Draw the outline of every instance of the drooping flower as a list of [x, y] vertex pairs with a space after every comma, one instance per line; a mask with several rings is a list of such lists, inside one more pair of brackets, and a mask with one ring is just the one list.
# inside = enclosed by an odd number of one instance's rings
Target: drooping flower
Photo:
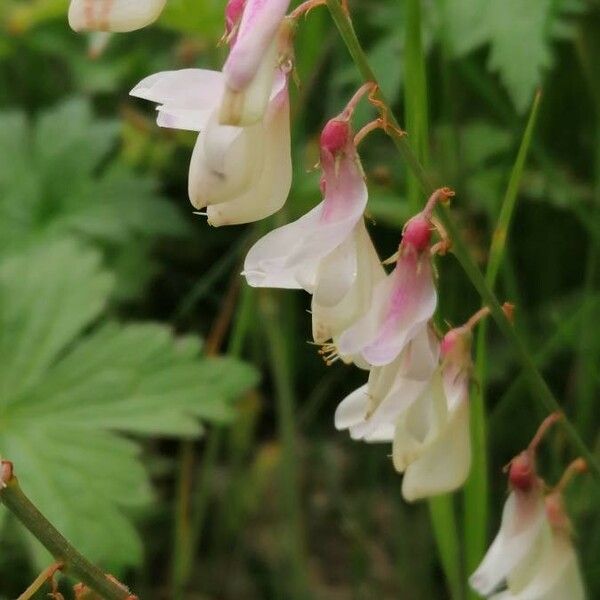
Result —
[[441, 364], [434, 372], [428, 385], [421, 394], [396, 420], [392, 455], [396, 470], [404, 473], [402, 492], [405, 499], [411, 501], [452, 491], [462, 486], [469, 473], [471, 460], [469, 421], [469, 389], [471, 369], [471, 330], [478, 317], [465, 325], [448, 332], [441, 342]]
[[128, 32], [142, 28], [154, 22], [159, 16], [166, 4], [166, 0], [71, 0], [68, 14], [69, 24], [74, 31], [99, 31]]
[[229, 0], [226, 11], [226, 23], [232, 45], [229, 55], [223, 68], [225, 83], [219, 114], [219, 124], [243, 126], [258, 122], [263, 118], [272, 89], [275, 70], [281, 60], [279, 55], [288, 53], [289, 46], [288, 41], [289, 31], [281, 32], [283, 21], [291, 0]]
[[247, 127], [239, 127], [219, 124], [219, 112], [226, 85], [223, 73], [201, 69], [188, 69], [158, 73], [143, 80], [131, 91], [131, 95], [159, 103], [157, 123], [163, 127], [200, 131], [191, 159], [188, 186], [190, 200], [194, 207], [201, 209], [205, 208], [209, 223], [214, 226], [229, 225], [252, 222], [273, 214], [285, 203], [291, 184], [292, 174], [289, 111], [288, 66], [273, 68], [271, 93], [265, 113], [262, 119]]
[[342, 355], [353, 355], [360, 354], [368, 364], [375, 366], [383, 366], [393, 361], [416, 334], [432, 316], [436, 307], [437, 299], [430, 253], [432, 226], [431, 220], [433, 208], [438, 201], [444, 200], [453, 194], [449, 189], [443, 188], [435, 192], [429, 200], [425, 209], [406, 224], [395, 268], [387, 277], [378, 284], [373, 293], [373, 300], [367, 313], [340, 335], [338, 347]]
[[504, 507], [499, 531], [482, 562], [470, 579], [471, 586], [482, 596], [496, 600], [584, 600], [585, 592], [576, 556], [571, 539], [571, 526], [565, 511], [561, 494], [564, 487], [573, 472], [582, 470], [585, 464], [579, 459], [572, 464], [559, 484], [548, 496], [544, 497], [544, 482], [537, 476], [535, 464], [535, 450], [548, 426], [557, 419], [557, 415], [553, 415], [542, 424], [529, 448], [512, 460], [509, 469], [509, 485], [511, 490]]
[[408, 344], [398, 357], [391, 363], [382, 367], [373, 367], [370, 372], [368, 383], [360, 387], [345, 398], [338, 406], [335, 413], [335, 425], [337, 429], [348, 429], [352, 438], [369, 442], [393, 442], [397, 420], [423, 393], [429, 384], [438, 364], [439, 354], [439, 341], [429, 326], [424, 326]]

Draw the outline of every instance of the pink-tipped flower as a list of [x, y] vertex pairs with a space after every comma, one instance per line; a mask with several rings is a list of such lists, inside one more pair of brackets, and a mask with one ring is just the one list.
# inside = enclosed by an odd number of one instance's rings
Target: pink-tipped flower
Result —
[[191, 159], [188, 185], [189, 195], [192, 205], [199, 209], [207, 207], [208, 220], [211, 225], [218, 226], [251, 222], [271, 215], [283, 206], [289, 192], [292, 176], [289, 112], [288, 75], [281, 70], [277, 70], [266, 113], [263, 119], [248, 127], [223, 126], [218, 123], [219, 102], [225, 86], [222, 72], [198, 69], [183, 70], [158, 73], [143, 80], [131, 91], [131, 95], [159, 103], [157, 123], [164, 127], [200, 131]]
[[[511, 491], [504, 507], [499, 531], [482, 562], [469, 581], [472, 587], [482, 596], [499, 600], [584, 600], [585, 593], [576, 555], [571, 540], [571, 526], [565, 511], [561, 495], [563, 481], [548, 496], [544, 497], [544, 483], [536, 474], [535, 459], [536, 447], [548, 425], [556, 419], [552, 417], [544, 422], [529, 448], [512, 460], [509, 469], [509, 486]], [[576, 471], [581, 462], [576, 460], [573, 465]]]
[[241, 3], [230, 0], [227, 7], [226, 19], [228, 28], [230, 20], [239, 21], [235, 36], [231, 37], [232, 46], [227, 60], [223, 68], [225, 84], [219, 115], [219, 123], [227, 125], [249, 125], [262, 119], [271, 93], [275, 70], [280, 61], [280, 54], [288, 52], [290, 32], [283, 26], [284, 18], [291, 0], [246, 0], [243, 6], [243, 12], [240, 19]]
[[[340, 145], [332, 152], [327, 143], [329, 130], [338, 126], [335, 118], [325, 128], [322, 137], [325, 141], [321, 146], [322, 187], [324, 191], [324, 200], [300, 219], [271, 232], [256, 243], [248, 253], [244, 266], [244, 274], [249, 284], [254, 287], [303, 288], [312, 294], [317, 288], [319, 270], [323, 259], [330, 255], [354, 234], [357, 227], [362, 220], [368, 197], [367, 189], [349, 125], [345, 122], [346, 133]], [[345, 268], [346, 256], [342, 255], [334, 271], [341, 269], [339, 280], [332, 282], [339, 287], [334, 296], [341, 298], [351, 286], [354, 277], [347, 278]], [[356, 257], [350, 259], [355, 263]]]
[[98, 31], [127, 32], [143, 28], [156, 20], [166, 4], [166, 0], [71, 0], [68, 16], [70, 27], [76, 31]]
[[396, 420], [392, 456], [396, 470], [404, 473], [402, 492], [405, 499], [411, 501], [452, 491], [463, 485], [469, 473], [471, 461], [469, 421], [469, 390], [471, 366], [471, 324], [449, 331], [441, 342], [441, 364], [435, 371], [424, 391]]
[[347, 396], [338, 406], [335, 413], [335, 425], [338, 430], [347, 429], [353, 439], [371, 442], [393, 442], [398, 418], [421, 396], [429, 384], [438, 364], [439, 352], [439, 341], [429, 327], [425, 325], [409, 343], [396, 360], [383, 367], [375, 367], [371, 369], [368, 382]]
[[436, 308], [437, 298], [430, 253], [430, 245], [432, 229], [431, 216], [434, 204], [439, 200], [452, 194], [448, 189], [437, 190], [431, 198], [423, 212], [415, 216], [406, 224], [395, 268], [374, 290], [374, 297], [369, 311], [340, 336], [339, 345], [340, 353], [346, 355], [362, 355], [366, 363], [375, 366], [383, 366], [393, 361], [416, 334], [432, 316]]

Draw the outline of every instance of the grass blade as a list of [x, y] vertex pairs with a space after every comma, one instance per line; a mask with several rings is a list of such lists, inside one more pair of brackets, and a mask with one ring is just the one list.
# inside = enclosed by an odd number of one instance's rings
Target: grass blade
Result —
[[[476, 355], [476, 383], [473, 387], [471, 395], [471, 427], [473, 462], [470, 476], [464, 488], [464, 512], [465, 564], [467, 575], [473, 571], [483, 556], [486, 544], [488, 505], [488, 457], [486, 426], [485, 398], [484, 393], [487, 374], [486, 321], [479, 325], [477, 334]], [[493, 234], [485, 280], [490, 289], [494, 289], [501, 264], [505, 254], [507, 238], [515, 208], [524, 166], [529, 150], [538, 112], [541, 97], [538, 92], [533, 102], [528, 121], [511, 174], [498, 219]], [[477, 598], [471, 591], [468, 597]]]

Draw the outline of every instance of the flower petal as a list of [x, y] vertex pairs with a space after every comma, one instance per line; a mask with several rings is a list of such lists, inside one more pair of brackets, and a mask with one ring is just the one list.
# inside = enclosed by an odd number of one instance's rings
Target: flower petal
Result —
[[449, 415], [449, 419], [442, 431], [437, 435], [433, 441], [421, 448], [421, 456], [407, 467], [402, 484], [402, 492], [405, 499], [411, 501], [452, 491], [463, 485], [469, 473], [471, 460], [469, 424], [469, 404], [465, 402]]
[[217, 107], [224, 88], [224, 80], [221, 72], [202, 69], [183, 69], [179, 70], [160, 72], [149, 76], [142, 80], [131, 90], [130, 95], [160, 104], [158, 122], [160, 126], [180, 129], [201, 130]]
[[347, 396], [337, 407], [335, 412], [334, 423], [337, 430], [347, 429], [356, 425], [362, 422], [366, 412], [368, 402], [367, 383]]
[[378, 288], [375, 292], [374, 300], [368, 313], [341, 335], [339, 343], [341, 354], [355, 354], [360, 352], [368, 363], [374, 366], [381, 366], [392, 362], [419, 330], [433, 315], [437, 302], [437, 295], [433, 279], [432, 268], [428, 257], [418, 257], [413, 253], [407, 253], [399, 258], [396, 268]]
[[250, 186], [257, 173], [262, 170], [264, 162], [264, 149], [267, 133], [262, 123], [246, 128], [218, 125], [216, 114], [213, 114], [196, 142], [190, 163], [188, 186], [190, 201], [197, 208], [226, 201]]
[[[263, 160], [261, 166], [255, 162], [252, 179], [247, 186], [247, 191], [224, 202], [208, 207], [208, 222], [214, 226], [231, 225], [252, 222], [269, 216], [281, 209], [287, 199], [291, 185], [292, 175], [289, 101], [286, 89], [281, 95], [273, 99], [261, 127], [264, 138]], [[255, 155], [258, 151], [256, 145], [252, 150]]]
[[547, 524], [543, 499], [539, 490], [536, 488], [526, 493], [513, 491], [509, 496], [504, 507], [500, 529], [479, 567], [469, 579], [470, 586], [481, 595], [488, 596], [494, 592], [500, 585], [518, 566], [526, 557], [531, 550], [535, 546], [539, 536], [543, 534], [543, 528]]
[[72, 0], [69, 9], [68, 17], [71, 28], [75, 31], [102, 31], [127, 32], [142, 28], [156, 20], [166, 4], [166, 0]]

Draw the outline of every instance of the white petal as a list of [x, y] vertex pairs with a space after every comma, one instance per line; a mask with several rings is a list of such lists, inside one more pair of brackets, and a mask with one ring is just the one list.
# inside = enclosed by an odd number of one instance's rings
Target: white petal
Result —
[[[231, 225], [251, 222], [265, 218], [280, 210], [288, 196], [292, 180], [292, 172], [289, 103], [286, 90], [283, 94], [272, 101], [264, 121], [261, 125], [264, 136], [264, 145], [262, 165], [255, 163], [252, 178], [245, 192], [224, 202], [208, 208], [208, 222], [214, 226]], [[259, 148], [255, 147], [251, 150], [256, 154]]]
[[367, 385], [365, 384], [347, 396], [338, 406], [335, 411], [334, 422], [336, 429], [341, 430], [350, 428], [362, 422], [365, 416], [368, 402]]
[[68, 17], [71, 28], [76, 31], [104, 31], [127, 32], [142, 28], [156, 20], [166, 4], [166, 0], [72, 0], [69, 9]]
[[[375, 285], [385, 278], [385, 273], [373, 244], [362, 219], [355, 226], [353, 235], [329, 255], [320, 262], [317, 275], [318, 284], [313, 295], [311, 308], [312, 318], [313, 338], [316, 343], [323, 343], [330, 339], [336, 340], [341, 333], [369, 309]], [[341, 252], [343, 259], [339, 261]], [[347, 253], [353, 253], [350, 258]]]
[[211, 114], [216, 110], [224, 88], [223, 76], [220, 72], [202, 69], [183, 69], [181, 70], [160, 72], [149, 76], [142, 80], [131, 90], [130, 95], [160, 104], [158, 122], [159, 126], [181, 129], [187, 129], [199, 131], [205, 126]]
[[536, 544], [539, 536], [543, 534], [543, 528], [546, 524], [545, 506], [541, 494], [537, 489], [533, 489], [530, 493], [512, 492], [509, 496], [504, 507], [500, 529], [479, 567], [469, 579], [470, 586], [483, 596], [488, 596], [496, 590], [500, 585], [526, 558], [528, 554]]
[[421, 453], [418, 459], [413, 462], [407, 467], [402, 486], [402, 492], [405, 499], [411, 501], [452, 491], [463, 485], [469, 473], [471, 460], [469, 425], [469, 411], [467, 403], [463, 403], [449, 416], [449, 420], [442, 431], [431, 442], [421, 449]]
[[494, 596], [494, 600], [584, 600], [586, 596], [576, 555], [570, 542], [563, 534], [551, 534], [551, 538], [547, 546], [537, 552], [536, 570], [525, 584], [516, 589], [509, 577], [509, 589]]
[[[332, 252], [352, 234], [355, 226], [362, 217], [368, 196], [366, 187], [353, 146], [352, 153], [347, 155], [340, 161], [336, 174], [327, 179], [327, 187], [324, 201], [298, 220], [269, 233], [255, 244], [247, 255], [244, 267], [244, 273], [249, 284], [256, 287], [301, 287], [312, 293], [316, 285], [319, 262]], [[342, 210], [331, 210], [331, 206], [337, 206], [342, 202], [340, 195], [346, 200]]]
[[199, 135], [191, 158], [188, 185], [190, 201], [196, 208], [227, 201], [247, 188], [264, 165], [264, 148], [266, 141], [266, 132], [262, 123], [246, 128], [219, 125], [213, 113], [203, 132]]

